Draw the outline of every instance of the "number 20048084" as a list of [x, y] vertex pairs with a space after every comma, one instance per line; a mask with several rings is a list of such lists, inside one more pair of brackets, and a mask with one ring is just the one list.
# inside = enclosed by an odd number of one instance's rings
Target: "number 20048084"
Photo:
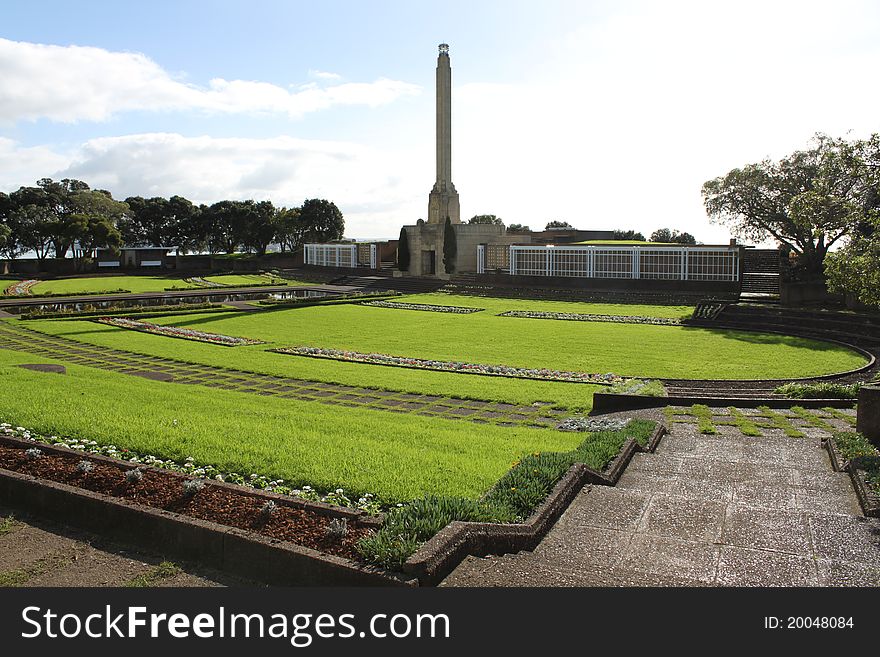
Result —
[[764, 625], [765, 629], [852, 629], [854, 625], [852, 617], [782, 617], [768, 616], [764, 618]]

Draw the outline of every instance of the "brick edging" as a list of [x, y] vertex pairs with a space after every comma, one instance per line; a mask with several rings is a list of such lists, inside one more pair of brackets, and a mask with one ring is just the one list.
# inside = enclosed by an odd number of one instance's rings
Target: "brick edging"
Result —
[[635, 453], [654, 451], [667, 430], [665, 426], [658, 423], [646, 446], [642, 448], [631, 437], [627, 440], [619, 453], [602, 474], [583, 464], [575, 464], [566, 472], [547, 497], [524, 523], [505, 524], [453, 521], [424, 544], [404, 563], [403, 572], [419, 579], [420, 585], [435, 585], [443, 579], [467, 556], [484, 556], [488, 554], [500, 554], [534, 549], [586, 484], [593, 484], [607, 486], [615, 485]]
[[833, 437], [823, 438], [822, 444], [828, 452], [834, 470], [838, 472], [844, 472], [848, 474], [855, 493], [865, 516], [872, 517], [880, 517], [880, 500], [877, 495], [872, 492], [866, 481], [863, 473], [852, 460], [847, 460], [841, 455]]
[[[0, 468], [0, 499], [5, 504], [60, 523], [93, 532], [131, 546], [156, 551], [173, 558], [194, 561], [224, 572], [274, 585], [302, 586], [413, 586], [419, 583], [410, 577], [245, 530], [137, 504], [128, 500]], [[344, 509], [218, 482], [210, 484], [254, 497], [272, 499], [280, 503], [307, 509], [326, 515], [356, 519], [359, 524], [377, 525], [377, 519], [367, 516], [360, 511]], [[136, 465], [108, 457], [1, 436], [2, 443], [18, 446], [39, 446], [44, 452], [75, 455], [120, 467]], [[185, 479], [185, 475], [166, 470], [150, 468], [155, 471]]]

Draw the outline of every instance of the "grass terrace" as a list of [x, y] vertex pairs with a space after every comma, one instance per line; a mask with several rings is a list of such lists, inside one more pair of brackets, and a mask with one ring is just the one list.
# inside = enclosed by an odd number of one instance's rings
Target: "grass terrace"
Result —
[[[780, 378], [842, 371], [865, 363], [862, 356], [837, 345], [776, 335], [671, 326], [498, 317], [507, 310], [686, 318], [693, 309], [686, 306], [581, 303], [487, 298], [433, 294], [394, 297], [406, 303], [485, 308], [481, 313], [459, 314], [340, 304], [268, 309], [261, 311], [170, 314], [150, 318], [150, 322], [222, 335], [254, 339], [266, 343], [231, 348], [122, 329], [82, 319], [3, 320], [17, 326], [81, 343], [208, 366], [405, 393], [529, 406], [544, 401], [562, 417], [589, 410], [596, 385], [482, 376], [326, 360], [272, 353], [268, 349], [298, 345], [430, 359], [623, 375], [644, 378]], [[585, 436], [529, 426], [530, 418], [508, 427], [493, 419], [479, 426], [468, 419], [397, 412], [378, 405], [332, 403], [258, 394], [247, 387], [225, 390], [206, 381], [166, 382], [55, 360], [69, 368], [65, 375], [26, 371], [14, 364], [51, 362], [37, 355], [0, 349], [0, 419], [48, 433], [91, 439], [166, 458], [192, 458], [226, 470], [263, 474], [298, 485], [376, 494], [387, 503], [438, 495], [478, 500], [517, 461], [534, 452], [570, 453], [584, 444]]]

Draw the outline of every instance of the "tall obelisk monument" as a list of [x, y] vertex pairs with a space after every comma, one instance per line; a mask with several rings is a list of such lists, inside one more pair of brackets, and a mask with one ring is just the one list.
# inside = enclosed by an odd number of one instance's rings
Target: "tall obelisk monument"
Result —
[[453, 185], [451, 175], [451, 69], [448, 44], [440, 44], [436, 74], [436, 180], [429, 196], [428, 223], [444, 223], [448, 216], [453, 224], [460, 224], [460, 210], [458, 193]]

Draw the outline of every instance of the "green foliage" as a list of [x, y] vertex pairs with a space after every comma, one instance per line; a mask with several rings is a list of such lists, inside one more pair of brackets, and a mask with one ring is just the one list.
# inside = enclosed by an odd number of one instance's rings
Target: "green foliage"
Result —
[[[190, 457], [226, 472], [259, 473], [297, 487], [308, 484], [322, 491], [342, 488], [352, 496], [372, 492], [385, 504], [403, 502], [429, 493], [473, 498], [481, 496], [523, 452], [571, 450], [582, 437], [578, 435], [542, 429], [480, 425], [479, 440], [474, 440], [474, 423], [273, 397], [195, 385], [170, 384], [0, 349], [0, 389], [17, 391], [15, 395], [0, 395], [0, 422], [9, 421], [43, 434], [86, 439], [181, 462]], [[68, 368], [65, 376], [51, 376], [13, 366], [33, 362], [61, 362]]]
[[545, 230], [558, 229], [575, 229], [572, 225], [566, 221], [553, 220], [548, 222], [545, 226]]
[[711, 410], [708, 406], [701, 404], [691, 406], [691, 414], [697, 419], [698, 429], [701, 434], [709, 434], [707, 435], [717, 434], [718, 430], [713, 421], [713, 416]]
[[408, 271], [409, 269], [411, 258], [407, 233], [405, 227], [401, 227], [401, 228], [398, 240], [397, 255], [397, 268], [401, 271]]
[[468, 224], [480, 224], [499, 225], [503, 225], [503, 222], [500, 218], [493, 214], [487, 214], [483, 215], [476, 215], [467, 221]]
[[850, 142], [818, 134], [811, 149], [796, 152], [776, 162], [768, 160], [732, 170], [725, 175], [706, 182], [702, 189], [705, 208], [711, 220], [730, 226], [733, 233], [751, 241], [758, 242], [773, 238], [797, 255], [796, 266], [790, 276], [797, 278], [809, 278], [822, 274], [822, 265], [829, 248], [840, 239], [851, 233], [877, 209], [877, 191], [876, 171], [870, 163], [876, 164], [876, 134], [870, 142]]
[[531, 231], [529, 226], [518, 223], [513, 223], [507, 226], [507, 233], [527, 233]]
[[773, 410], [766, 406], [761, 406], [757, 408], [768, 422], [762, 425], [771, 428], [782, 430], [786, 436], [794, 438], [802, 438], [806, 436], [802, 431], [792, 425], [788, 418], [784, 415]]
[[833, 434], [834, 440], [840, 453], [845, 459], [850, 460], [862, 457], [871, 457], [880, 456], [880, 453], [874, 445], [866, 438], [862, 434], [855, 432], [838, 432]]
[[619, 229], [613, 231], [613, 241], [620, 241], [645, 242], [645, 236], [640, 232], [633, 230], [623, 230]]
[[833, 431], [834, 427], [822, 417], [811, 411], [799, 406], [795, 406], [790, 409], [795, 415], [795, 416], [808, 423], [810, 426], [822, 429], [828, 431]]
[[696, 243], [694, 236], [686, 232], [681, 232], [667, 228], [662, 228], [653, 232], [650, 238], [650, 242], [657, 243], [676, 243], [686, 245], [695, 245]]
[[445, 221], [444, 230], [443, 253], [443, 260], [445, 271], [450, 274], [455, 273], [455, 263], [457, 255], [457, 240], [456, 233], [448, 216]]
[[299, 221], [302, 226], [302, 242], [328, 242], [342, 239], [344, 232], [345, 224], [343, 214], [334, 203], [325, 199], [306, 199], [299, 210]]
[[181, 572], [181, 568], [172, 562], [164, 561], [146, 572], [141, 574], [124, 584], [125, 587], [134, 588], [142, 588], [154, 586], [163, 580], [173, 578]]
[[656, 425], [652, 421], [634, 420], [622, 430], [590, 433], [579, 447], [569, 452], [534, 452], [521, 459], [497, 482], [481, 501], [452, 497], [429, 496], [414, 501], [390, 512], [379, 531], [359, 541], [358, 550], [367, 561], [400, 571], [404, 562], [425, 542], [453, 521], [482, 522], [511, 522], [525, 519], [543, 502], [556, 484], [574, 463], [583, 463], [601, 472], [614, 458], [629, 437], [642, 445], [646, 444]]
[[795, 399], [857, 399], [861, 383], [850, 384], [842, 384], [830, 382], [808, 383], [800, 383], [790, 382], [777, 387], [773, 392]]
[[857, 420], [855, 416], [845, 413], [838, 409], [831, 407], [823, 407], [821, 410], [832, 417], [843, 421], [855, 427], [857, 423]]
[[744, 414], [738, 409], [734, 407], [729, 407], [728, 409], [733, 419], [733, 423], [745, 436], [758, 437], [762, 435], [758, 425], [756, 425], [754, 421]]

